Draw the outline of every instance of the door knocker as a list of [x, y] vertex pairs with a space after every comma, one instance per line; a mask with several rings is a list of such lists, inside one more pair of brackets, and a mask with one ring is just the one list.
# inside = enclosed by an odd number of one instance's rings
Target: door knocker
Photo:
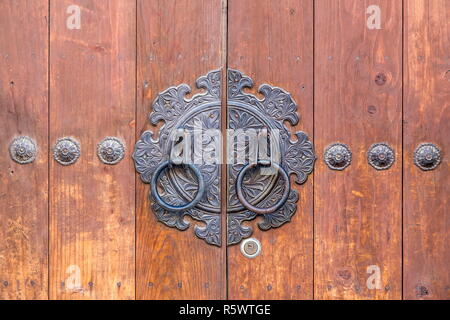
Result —
[[[185, 215], [204, 224], [194, 226], [195, 235], [212, 245], [221, 246], [221, 206], [227, 206], [227, 245], [235, 244], [252, 235], [252, 227], [241, 224], [261, 215], [262, 219], [257, 225], [263, 230], [279, 227], [290, 220], [297, 208], [298, 192], [290, 187], [290, 175], [296, 174], [296, 183], [303, 184], [313, 169], [315, 158], [313, 146], [304, 132], [296, 132], [293, 139], [285, 123], [298, 124], [297, 107], [290, 94], [279, 88], [264, 84], [258, 90], [265, 98], [261, 100], [243, 90], [253, 86], [252, 80], [236, 70], [228, 70], [227, 75], [228, 86], [227, 99], [227, 175], [228, 192], [227, 203], [221, 203], [221, 143], [221, 119], [222, 103], [221, 70], [215, 70], [196, 80], [197, 88], [206, 90], [187, 100], [186, 95], [192, 90], [185, 84], [169, 88], [159, 94], [153, 103], [149, 121], [154, 125], [163, 120], [158, 139], [154, 139], [153, 131], [145, 131], [136, 145], [133, 155], [136, 169], [143, 182], [151, 184], [150, 198], [152, 210], [159, 221], [170, 227], [185, 231], [191, 224], [185, 220]], [[233, 156], [251, 153], [256, 150], [254, 161], [233, 161]], [[214, 131], [219, 132], [218, 138], [207, 133]], [[258, 141], [253, 143], [249, 140], [253, 136], [257, 136]]]
[[[282, 208], [288, 199], [290, 192], [290, 185], [289, 176], [287, 173], [278, 163], [280, 156], [277, 156], [277, 161], [273, 161], [275, 157], [267, 155], [268, 133], [267, 128], [263, 128], [258, 135], [255, 153], [256, 153], [256, 161], [247, 163], [239, 172], [236, 179], [236, 193], [240, 202], [244, 207], [252, 212], [259, 214], [271, 214]], [[247, 200], [243, 190], [243, 184], [244, 178], [249, 171], [259, 168], [261, 170], [265, 170], [265, 174], [276, 175], [281, 175], [284, 182], [284, 188], [281, 197], [274, 202], [271, 206], [262, 208], [255, 206], [248, 201]], [[273, 148], [277, 141], [272, 141], [271, 152], [279, 152], [279, 148]], [[249, 159], [252, 157], [249, 153]]]
[[[285, 170], [276, 163], [268, 164], [259, 161], [254, 164], [248, 164], [243, 167], [239, 173], [236, 180], [236, 189], [237, 195], [242, 205], [247, 209], [255, 213], [260, 214], [267, 214], [274, 213], [284, 205], [288, 199], [290, 191], [289, 177]], [[266, 208], [260, 208], [253, 205], [246, 200], [243, 190], [243, 180], [246, 173], [257, 166], [271, 166], [275, 167], [275, 169], [283, 178], [285, 186], [282, 195], [275, 204], [270, 207]]]
[[[194, 165], [189, 162], [188, 155], [183, 158], [180, 154], [176, 154], [176, 147], [184, 144], [184, 148], [178, 150], [189, 154], [186, 148], [189, 144], [185, 143], [184, 139], [178, 139], [180, 136], [176, 136], [173, 141], [169, 160], [162, 163], [158, 166], [153, 174], [151, 182], [151, 194], [156, 203], [165, 210], [172, 212], [179, 212], [193, 208], [200, 202], [203, 196], [205, 188], [203, 177], [199, 169]], [[198, 184], [198, 189], [194, 198], [186, 204], [180, 205], [175, 205], [165, 202], [158, 192], [158, 181], [163, 171], [172, 169], [175, 166], [179, 166], [194, 173], [195, 178]], [[178, 132], [184, 134], [183, 129], [179, 129]]]

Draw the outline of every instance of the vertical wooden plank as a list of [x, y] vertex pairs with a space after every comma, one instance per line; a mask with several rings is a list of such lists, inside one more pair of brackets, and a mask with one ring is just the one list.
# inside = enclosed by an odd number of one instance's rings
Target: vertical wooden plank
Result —
[[[50, 109], [50, 140], [53, 145], [58, 138], [70, 136], [78, 140], [81, 146], [81, 156], [75, 164], [63, 167], [51, 158], [50, 165], [50, 227], [50, 298], [55, 299], [134, 299], [135, 259], [134, 254], [135, 232], [134, 167], [130, 154], [135, 138], [135, 103], [136, 9], [134, 0], [113, 0], [105, 1], [83, 0], [51, 0], [51, 4]], [[97, 156], [97, 143], [107, 136], [114, 136], [123, 140], [127, 148], [126, 156], [119, 164], [111, 166], [101, 163]], [[72, 5], [78, 6], [81, 11], [81, 29], [68, 29], [66, 22], [77, 11], [72, 8], [67, 14], [67, 8]]]
[[[290, 93], [299, 106], [300, 122], [297, 126], [292, 128], [292, 132], [301, 130], [307, 133], [312, 141], [313, 134], [313, 0], [290, 0], [286, 1], [264, 0], [230, 0], [228, 10], [228, 64], [229, 68], [239, 70], [252, 78], [255, 83], [254, 94], [259, 85], [266, 83], [282, 88]], [[230, 246], [228, 250], [228, 282], [230, 299], [311, 299], [313, 295], [313, 180], [311, 175], [305, 185], [299, 186], [291, 180], [291, 184], [300, 194], [297, 211], [290, 222], [276, 229], [262, 232], [254, 223], [254, 236], [261, 242], [262, 252], [257, 258], [249, 259], [242, 255], [238, 245]]]
[[[401, 299], [401, 193], [402, 173], [402, 2], [387, 0], [325, 0], [315, 2], [315, 137], [317, 151], [320, 157], [315, 170], [315, 299]], [[323, 153], [328, 144], [339, 142], [347, 144], [352, 152], [352, 164], [343, 171], [331, 171], [323, 161]], [[386, 141], [395, 151], [396, 161], [390, 169], [378, 172], [367, 163], [367, 152], [372, 144]], [[369, 29], [366, 22], [374, 13], [367, 14], [367, 7], [377, 5], [381, 15], [381, 29]], [[384, 75], [387, 82], [375, 81], [377, 75]], [[376, 280], [378, 269], [381, 277], [378, 287]]]
[[[17, 1], [0, 1], [0, 169], [0, 299], [46, 299], [48, 284], [48, 158], [47, 154], [48, 144], [48, 0], [28, 1], [23, 0]], [[13, 138], [24, 135], [28, 136], [34, 140], [38, 148], [37, 159], [32, 163], [21, 165], [11, 160], [8, 148]]]
[[[210, 71], [223, 67], [222, 29], [225, 22], [222, 18], [222, 6], [225, 1], [217, 0], [138, 0], [138, 88], [137, 121], [138, 135], [148, 129], [158, 131], [149, 125], [148, 118], [152, 103], [158, 93], [170, 87], [184, 83], [189, 84], [194, 93], [199, 92], [195, 88], [195, 80]], [[184, 232], [168, 227], [159, 222], [151, 211], [148, 196], [150, 187], [139, 180], [137, 184], [137, 273], [136, 282], [138, 299], [225, 299], [225, 249], [207, 244], [194, 235], [192, 226]]]
[[[445, 0], [427, 1], [405, 1], [404, 44], [405, 59], [404, 64], [404, 141], [405, 145], [404, 164], [404, 279], [404, 299], [450, 299], [450, 280], [449, 263], [450, 259], [449, 238], [450, 210], [449, 211], [450, 177], [449, 166], [450, 140], [450, 2]], [[439, 145], [443, 157], [440, 166], [432, 171], [421, 171], [414, 163], [413, 154], [418, 144], [429, 142]]]

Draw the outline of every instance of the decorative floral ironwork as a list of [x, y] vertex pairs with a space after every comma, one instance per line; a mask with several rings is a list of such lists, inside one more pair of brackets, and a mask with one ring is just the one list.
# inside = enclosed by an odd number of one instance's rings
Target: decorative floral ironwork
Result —
[[[133, 156], [136, 169], [144, 183], [150, 183], [153, 174], [158, 166], [163, 162], [168, 160], [173, 136], [178, 128], [183, 128], [190, 132], [201, 130], [220, 129], [221, 93], [221, 70], [215, 70], [198, 79], [196, 83], [198, 89], [205, 89], [204, 93], [194, 95], [190, 100], [185, 96], [192, 91], [188, 85], [182, 84], [176, 87], [171, 87], [160, 93], [153, 103], [149, 118], [152, 125], [157, 125], [160, 121], [164, 122], [160, 129], [158, 139], [154, 138], [152, 130], [144, 132], [136, 144]], [[204, 226], [195, 225], [194, 230], [197, 237], [204, 239], [207, 243], [219, 246], [221, 245], [220, 164], [214, 164], [202, 163], [197, 165], [207, 187], [200, 202], [193, 208], [178, 212], [165, 210], [152, 199], [152, 209], [158, 220], [168, 226], [183, 230], [188, 229], [190, 224], [183, 218], [188, 215], [195, 220], [202, 222]], [[181, 206], [192, 201], [197, 192], [197, 181], [191, 170], [185, 170], [177, 165], [162, 172], [159, 180], [158, 193], [165, 203], [175, 206]], [[203, 147], [207, 148], [211, 141], [207, 140], [201, 142]], [[208, 137], [202, 133], [201, 137]]]
[[68, 137], [64, 138], [58, 139], [55, 145], [53, 150], [54, 158], [57, 162], [63, 165], [70, 165], [76, 162], [79, 157], [81, 152], [79, 143], [75, 139]]
[[343, 170], [351, 164], [352, 154], [349, 148], [346, 144], [340, 143], [333, 143], [327, 147], [324, 153], [324, 160], [328, 167], [333, 170]]
[[20, 164], [27, 164], [32, 162], [35, 160], [37, 153], [37, 149], [36, 144], [32, 138], [25, 136], [21, 136], [14, 139], [10, 145], [9, 149], [11, 158], [16, 162]]
[[[289, 175], [294, 174], [296, 178], [296, 183], [301, 184], [306, 182], [308, 176], [313, 170], [315, 159], [313, 144], [304, 132], [295, 132], [295, 139], [291, 139], [291, 133], [285, 122], [295, 125], [300, 121], [297, 112], [297, 106], [290, 94], [280, 88], [264, 84], [260, 86], [258, 92], [265, 96], [261, 100], [251, 94], [244, 92], [244, 88], [253, 88], [253, 79], [243, 75], [240, 71], [228, 69], [228, 125], [230, 129], [239, 130], [256, 129], [254, 130], [267, 129], [270, 133], [277, 131], [279, 138], [281, 159], [280, 165]], [[267, 230], [279, 227], [290, 221], [297, 208], [296, 204], [299, 198], [297, 191], [291, 190], [287, 201], [280, 209], [272, 213], [260, 215], [245, 209], [240, 203], [236, 195], [236, 178], [243, 165], [238, 163], [229, 166], [228, 173], [228, 219], [227, 241], [229, 245], [238, 243], [244, 238], [250, 237], [253, 231], [251, 226], [243, 226], [242, 222], [252, 220], [258, 216], [262, 217], [262, 221], [257, 224], [261, 230]], [[256, 169], [249, 172], [242, 186], [245, 198], [255, 206], [261, 208], [267, 208], [278, 202], [284, 192], [285, 184], [282, 178], [276, 175], [263, 175]], [[237, 145], [233, 145], [233, 150], [239, 149]], [[234, 140], [227, 143], [235, 144]], [[249, 148], [247, 143], [244, 148]]]
[[416, 149], [414, 153], [414, 162], [421, 170], [426, 171], [432, 170], [436, 168], [440, 164], [441, 160], [441, 153], [439, 148], [435, 145], [431, 143], [421, 143]]
[[112, 165], [116, 164], [122, 160], [124, 156], [125, 152], [125, 148], [123, 143], [120, 139], [113, 137], [107, 137], [98, 144], [97, 153], [98, 157], [103, 163]]
[[[200, 124], [201, 130], [220, 129], [221, 109], [221, 71], [216, 69], [196, 81], [198, 89], [205, 89], [204, 93], [194, 95], [190, 100], [185, 97], [191, 91], [189, 86], [185, 84], [170, 88], [160, 93], [154, 101], [149, 118], [153, 125], [163, 122], [156, 140], [152, 131], [145, 131], [136, 145], [133, 155], [136, 169], [144, 183], [150, 183], [154, 172], [161, 163], [168, 160], [173, 137], [179, 127], [195, 133]], [[267, 128], [270, 134], [278, 129], [281, 154], [280, 166], [289, 174], [296, 174], [296, 183], [304, 183], [313, 169], [315, 158], [313, 146], [304, 132], [297, 132], [292, 137], [285, 123], [298, 124], [297, 107], [290, 94], [281, 89], [264, 84], [258, 91], [265, 96], [261, 101], [254, 96], [243, 92], [244, 88], [253, 86], [252, 80], [236, 70], [228, 70], [228, 123], [229, 129], [259, 129]], [[213, 245], [221, 246], [221, 215], [220, 164], [203, 164], [196, 164], [202, 175], [206, 188], [203, 197], [197, 205], [185, 211], [172, 212], [164, 209], [152, 199], [152, 210], [158, 220], [168, 226], [182, 230], [188, 229], [190, 224], [184, 217], [188, 216], [204, 224], [194, 226], [195, 235]], [[175, 206], [182, 206], [191, 201], [197, 192], [198, 182], [191, 171], [178, 166], [173, 166], [161, 173], [158, 185], [158, 193], [165, 203]], [[234, 244], [252, 235], [252, 228], [241, 223], [252, 220], [259, 215], [245, 209], [240, 203], [236, 195], [235, 183], [237, 175], [244, 163], [228, 165], [228, 192], [227, 207], [227, 244]], [[279, 199], [284, 192], [285, 182], [276, 175], [260, 175], [257, 170], [250, 170], [243, 182], [243, 189], [246, 198], [254, 205], [258, 207], [270, 206]], [[295, 190], [291, 190], [286, 204], [273, 213], [261, 215], [262, 219], [258, 225], [263, 230], [278, 227], [289, 221], [296, 210], [298, 194]], [[202, 146], [206, 149], [211, 142], [208, 135], [203, 135]], [[249, 147], [247, 143], [242, 151], [246, 151]]]
[[371, 146], [368, 152], [368, 161], [371, 166], [378, 170], [385, 170], [390, 168], [393, 164], [395, 160], [395, 154], [393, 149], [386, 143], [376, 143]]

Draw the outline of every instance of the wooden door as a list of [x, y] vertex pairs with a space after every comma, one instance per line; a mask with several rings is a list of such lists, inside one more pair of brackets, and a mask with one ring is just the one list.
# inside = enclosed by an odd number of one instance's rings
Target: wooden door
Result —
[[[450, 299], [448, 236], [449, 232], [450, 68], [450, 8], [448, 0], [15, 0], [0, 0], [0, 299], [430, 299]], [[139, 146], [155, 147], [162, 140], [170, 123], [182, 123], [188, 111], [177, 113], [185, 104], [211, 118], [204, 120], [222, 133], [220, 163], [213, 167], [217, 175], [205, 185], [215, 205], [211, 210], [168, 215], [154, 204], [151, 176], [171, 152], [144, 154]], [[269, 113], [255, 112], [260, 122], [279, 126], [288, 136], [280, 163], [290, 176], [289, 215], [256, 214], [242, 208], [236, 193], [237, 168], [228, 164], [229, 131], [239, 122], [247, 129], [255, 125], [247, 108], [260, 103]], [[265, 196], [278, 196], [274, 191], [281, 178], [258, 180]], [[251, 259], [244, 244], [250, 238], [258, 249]], [[102, 159], [104, 141], [115, 152]], [[141, 155], [151, 164], [148, 171], [141, 171]], [[258, 199], [260, 208], [274, 199]], [[199, 180], [195, 178], [189, 187], [196, 190]]]
[[[298, 106], [297, 111], [300, 115], [300, 122], [290, 128], [291, 132], [304, 131], [313, 139], [313, 28], [314, 14], [312, 1], [248, 1], [230, 0], [228, 4], [228, 67], [242, 71], [253, 79], [255, 83], [252, 93], [256, 94], [256, 88], [265, 83], [279, 87], [289, 92]], [[313, 179], [311, 175], [305, 184], [299, 185], [291, 181], [292, 186], [299, 194], [300, 202], [290, 222], [268, 231], [263, 231], [253, 222], [254, 232], [252, 236], [261, 242], [261, 253], [258, 257], [250, 259], [242, 255], [239, 245], [229, 246], [227, 251], [228, 261], [228, 298], [233, 299], [313, 299]]]
[[[49, 193], [48, 174], [48, 136], [49, 132], [48, 113], [48, 55], [49, 51], [48, 40], [48, 0], [30, 2], [1, 1], [0, 6], [0, 23], [2, 32], [0, 34], [0, 121], [1, 125], [0, 154], [0, 210], [1, 214], [0, 225], [0, 299], [48, 299], [48, 197]], [[37, 153], [33, 162], [21, 165], [10, 158], [9, 149], [12, 140], [24, 136], [30, 137], [37, 148]]]
[[[450, 25], [449, 21], [450, 5], [449, 1], [404, 1], [404, 73], [403, 77], [404, 89], [403, 136], [404, 140], [403, 191], [403, 298], [408, 299], [450, 299], [450, 275], [448, 264], [450, 260], [449, 239], [449, 165], [448, 154], [450, 130]], [[420, 170], [414, 163], [413, 154], [422, 143], [434, 143], [440, 150], [442, 159], [437, 169], [426, 171]]]
[[[51, 159], [49, 176], [50, 190], [49, 207], [50, 229], [49, 262], [50, 286], [49, 291], [51, 299], [133, 299], [135, 295], [135, 236], [135, 193], [132, 161], [128, 156], [115, 165], [103, 164], [97, 156], [98, 145], [105, 137], [116, 137], [121, 140], [128, 150], [133, 146], [135, 134], [135, 93], [136, 49], [135, 2], [117, 0], [100, 2], [91, 0], [78, 1], [50, 1], [50, 47], [49, 140], [54, 151], [59, 139], [70, 138], [79, 143], [80, 155], [74, 164], [64, 165]], [[68, 18], [80, 9], [81, 15], [79, 29], [68, 27]]]
[[[330, 170], [324, 161], [318, 161], [315, 173], [314, 195], [315, 231], [315, 298], [320, 299], [346, 298], [353, 299], [401, 299], [401, 253], [402, 211], [401, 199], [402, 173], [402, 1], [317, 1], [315, 15], [315, 140], [318, 153], [322, 153], [330, 144], [338, 142], [346, 144], [352, 154], [351, 164], [343, 170]], [[395, 152], [395, 161], [387, 170], [380, 170], [368, 165], [367, 152], [375, 143], [387, 143]], [[379, 29], [368, 29], [366, 9], [375, 4], [380, 11], [382, 24]], [[371, 290], [367, 282], [372, 274], [378, 274], [381, 279]]]
[[[222, 70], [225, 66], [225, 50], [223, 38], [226, 20], [226, 12], [222, 1], [190, 1], [160, 0], [154, 1], [138, 0], [137, 39], [138, 46], [137, 59], [138, 63], [137, 86], [137, 133], [138, 137], [146, 129], [150, 129], [157, 134], [155, 128], [149, 125], [150, 106], [159, 93], [170, 87], [186, 84], [193, 90], [193, 94], [201, 92], [195, 85], [195, 80], [213, 70]], [[150, 209], [149, 192], [150, 186], [138, 180], [136, 197], [137, 219], [136, 242], [137, 253], [136, 260], [136, 294], [138, 299], [226, 299], [226, 280], [225, 247], [205, 244], [194, 235], [194, 220], [189, 221], [191, 226], [186, 230], [181, 232], [175, 228], [169, 228], [158, 220]], [[160, 128], [165, 119], [158, 122]]]

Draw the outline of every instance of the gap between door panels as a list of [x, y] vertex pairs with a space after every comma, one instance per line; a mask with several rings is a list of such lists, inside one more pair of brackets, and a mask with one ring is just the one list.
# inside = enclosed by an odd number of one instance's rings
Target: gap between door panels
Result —
[[[227, 231], [227, 209], [228, 189], [227, 151], [227, 143], [222, 143], [222, 154], [221, 177], [221, 187], [223, 192], [221, 192], [221, 203], [226, 205], [221, 206], [221, 215], [222, 245], [224, 246], [223, 255], [223, 264], [225, 267], [225, 283], [224, 296], [226, 300], [228, 300], [229, 292], [228, 260]], [[222, 136], [226, 138], [226, 130], [228, 127], [227, 107], [228, 99], [228, 83], [227, 79], [228, 61], [228, 4], [229, 6], [228, 0], [221, 0], [222, 8], [221, 20], [222, 28], [222, 64], [223, 68], [222, 77], [222, 87], [225, 88], [224, 93], [222, 96], [222, 105], [221, 120]]]

